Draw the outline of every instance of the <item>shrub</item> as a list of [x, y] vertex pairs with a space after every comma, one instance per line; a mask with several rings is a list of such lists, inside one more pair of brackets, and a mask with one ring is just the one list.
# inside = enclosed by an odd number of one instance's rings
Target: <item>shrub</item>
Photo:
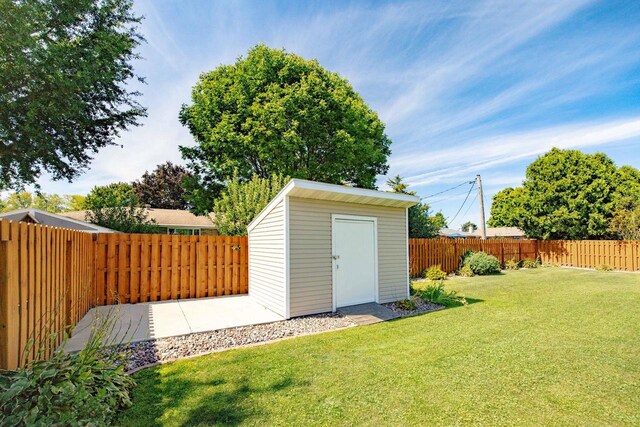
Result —
[[472, 250], [468, 250], [461, 256], [460, 261], [460, 267], [466, 266], [468, 258], [475, 254], [476, 252]]
[[601, 271], [606, 272], [614, 270], [612, 269], [614, 268], [610, 266], [605, 264], [601, 264], [603, 265], [600, 265], [595, 268], [597, 271]]
[[472, 277], [475, 275], [473, 271], [470, 267], [469, 265], [465, 265], [461, 267], [458, 272], [458, 275], [464, 277]]
[[[117, 411], [131, 404], [129, 392], [134, 385], [134, 380], [125, 373], [125, 359], [123, 354], [115, 350], [106, 351], [101, 347], [106, 334], [94, 331], [85, 349], [77, 353], [70, 354], [58, 349], [48, 361], [37, 361], [14, 371], [0, 371], [0, 411], [4, 416], [3, 425], [110, 425]], [[107, 331], [98, 327], [98, 331]]]
[[514, 259], [509, 259], [511, 260], [506, 261], [505, 265], [505, 269], [510, 270], [518, 270], [520, 266], [520, 263]]
[[439, 265], [433, 265], [426, 270], [424, 275], [426, 279], [435, 280], [443, 280], [447, 278], [447, 273], [442, 270]]
[[496, 274], [500, 272], [500, 264], [498, 260], [495, 256], [490, 255], [483, 252], [477, 252], [466, 258], [464, 265], [468, 265], [471, 269], [476, 275], [483, 275]]
[[415, 310], [417, 309], [417, 305], [414, 299], [402, 299], [404, 300], [397, 301], [396, 304], [397, 307], [403, 310], [410, 311]]
[[523, 268], [527, 268], [528, 269], [533, 268], [537, 268], [540, 266], [540, 262], [536, 259], [535, 260], [533, 259], [527, 258], [523, 260], [522, 263]]
[[464, 297], [457, 295], [457, 291], [447, 291], [444, 287], [444, 282], [441, 280], [437, 282], [430, 284], [423, 290], [419, 291], [418, 295], [423, 301], [441, 305], [449, 307], [454, 306], [467, 305], [467, 301]]

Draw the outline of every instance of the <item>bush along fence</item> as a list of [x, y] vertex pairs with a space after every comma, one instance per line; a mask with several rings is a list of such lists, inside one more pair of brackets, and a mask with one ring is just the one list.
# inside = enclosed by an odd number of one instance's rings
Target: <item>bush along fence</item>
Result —
[[[0, 220], [0, 369], [13, 369], [37, 358], [47, 359], [61, 342], [65, 332], [69, 331], [93, 306], [239, 294], [248, 293], [247, 238], [238, 236], [185, 236], [118, 234], [97, 234], [25, 223]], [[29, 352], [23, 351], [28, 342], [34, 342]]]
[[449, 273], [455, 272], [459, 267], [460, 259], [463, 254], [469, 250], [486, 252], [497, 257], [503, 267], [508, 260], [521, 261], [525, 259], [537, 259], [544, 263], [583, 268], [598, 268], [604, 266], [617, 270], [628, 271], [640, 271], [640, 241], [550, 241], [503, 239], [492, 239], [488, 240], [474, 239], [439, 239], [409, 239], [410, 273], [412, 277], [420, 276], [429, 266], [438, 265], [445, 271]]

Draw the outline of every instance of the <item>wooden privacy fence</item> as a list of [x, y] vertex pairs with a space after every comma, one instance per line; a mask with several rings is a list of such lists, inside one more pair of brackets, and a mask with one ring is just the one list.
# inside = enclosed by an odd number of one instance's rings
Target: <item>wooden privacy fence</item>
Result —
[[538, 259], [545, 263], [584, 268], [595, 268], [601, 266], [607, 266], [616, 270], [631, 271], [640, 271], [640, 241], [608, 241], [604, 240], [566, 241], [550, 241], [503, 239], [492, 239], [488, 240], [474, 239], [438, 239], [409, 239], [410, 273], [414, 278], [421, 275], [425, 269], [433, 265], [439, 265], [445, 271], [450, 273], [455, 271], [459, 268], [460, 258], [467, 250], [483, 251], [497, 257], [502, 265], [509, 260]]
[[[76, 324], [94, 304], [94, 244], [92, 235], [84, 232], [0, 220], [0, 369], [13, 369], [37, 358], [48, 358], [61, 341], [66, 328]], [[32, 342], [29, 352], [24, 351], [28, 342]], [[55, 339], [48, 338], [55, 333]]]
[[615, 241], [593, 240], [576, 241], [549, 240], [538, 242], [538, 251], [542, 261], [563, 266], [570, 266], [584, 268], [596, 268], [602, 266], [607, 266], [616, 270], [633, 271], [640, 271], [640, 241]]
[[[46, 359], [61, 342], [63, 335], [81, 319], [91, 307], [102, 305], [239, 294], [248, 293], [248, 245], [246, 237], [118, 234], [97, 234], [25, 223], [0, 220], [0, 369], [13, 369], [39, 357]], [[24, 349], [31, 340], [34, 344], [27, 354]], [[47, 339], [51, 334], [55, 334], [55, 340]]]
[[248, 293], [248, 251], [247, 236], [198, 236], [164, 235], [114, 234], [98, 234], [96, 242], [96, 305], [108, 305], [116, 303], [131, 303], [240, 294]]

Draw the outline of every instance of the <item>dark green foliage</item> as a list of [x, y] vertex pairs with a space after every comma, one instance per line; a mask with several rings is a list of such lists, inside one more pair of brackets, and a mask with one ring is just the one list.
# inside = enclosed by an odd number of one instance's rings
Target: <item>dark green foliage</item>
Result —
[[462, 224], [461, 229], [462, 231], [467, 232], [473, 232], [477, 230], [478, 228], [476, 224], [469, 221], [465, 222], [467, 223]]
[[[429, 216], [429, 206], [423, 203], [419, 203], [413, 206], [408, 209], [409, 235], [410, 238], [432, 238], [437, 236], [440, 229], [447, 226], [443, 215], [439, 212], [434, 216]], [[397, 175], [387, 180], [386, 184], [390, 187], [393, 192], [405, 194], [415, 195], [415, 192], [408, 190], [409, 185], [404, 183], [401, 175]]]
[[[193, 90], [191, 105], [183, 105], [180, 115], [180, 122], [188, 127], [196, 142], [197, 146], [181, 147], [181, 152], [198, 179], [198, 184], [214, 195], [235, 173], [241, 180], [249, 180], [254, 174], [265, 179], [274, 174], [337, 184], [348, 184], [365, 188], [375, 188], [376, 175], [386, 173], [390, 142], [384, 131], [384, 125], [344, 78], [326, 70], [316, 60], [307, 60], [283, 50], [272, 49], [262, 44], [250, 50], [247, 56], [230, 65], [221, 66], [210, 72], [203, 73]], [[197, 210], [196, 200], [191, 200]]]
[[87, 168], [92, 157], [100, 148], [115, 144], [114, 139], [121, 131], [138, 124], [138, 118], [147, 114], [134, 98], [139, 94], [127, 85], [137, 78], [131, 64], [138, 56], [135, 50], [143, 40], [135, 28], [141, 19], [132, 13], [132, 0], [111, 0], [107, 1], [87, 0], [65, 1], [31, 0], [27, 1], [6, 0], [0, 2], [0, 112], [0, 189], [21, 189], [26, 184], [33, 184], [44, 170], [54, 179], [72, 179]]
[[466, 265], [466, 260], [474, 254], [476, 253], [476, 252], [472, 250], [467, 250], [460, 258], [460, 266], [462, 267]]
[[472, 270], [474, 274], [479, 275], [483, 275], [496, 274], [500, 272], [500, 264], [498, 260], [495, 256], [490, 255], [483, 252], [476, 252], [471, 255], [465, 258], [463, 266], [468, 266]]
[[520, 266], [520, 263], [514, 259], [511, 259], [505, 262], [505, 269], [508, 270], [518, 270]]
[[34, 362], [15, 371], [0, 371], [0, 425], [39, 426], [95, 426], [110, 425], [118, 411], [131, 405], [129, 393], [136, 383], [125, 371], [126, 356], [114, 348], [110, 351], [104, 350], [103, 345], [115, 326], [114, 315], [103, 318], [98, 318], [85, 348], [81, 352], [70, 354], [60, 350], [55, 352], [50, 360]]
[[442, 268], [438, 265], [433, 265], [428, 268], [424, 273], [424, 277], [430, 280], [445, 280], [447, 277], [447, 273], [441, 269]]
[[278, 193], [287, 183], [290, 179], [281, 175], [274, 175], [269, 178], [261, 178], [256, 175], [249, 181], [244, 183], [236, 176], [228, 184], [226, 188], [215, 202], [214, 209], [215, 218], [214, 222], [218, 228], [218, 232], [223, 235], [247, 235], [247, 227], [250, 223]]
[[508, 187], [493, 195], [492, 201], [490, 217], [486, 224], [490, 227], [521, 227], [523, 219], [527, 214], [525, 204], [525, 197], [526, 193], [523, 187], [512, 188]]
[[186, 200], [185, 181], [191, 175], [184, 167], [167, 162], [157, 166], [153, 173], [145, 172], [141, 179], [132, 183], [133, 189], [141, 205], [154, 208], [175, 209], [189, 209], [189, 205]]
[[[601, 153], [585, 154], [577, 150], [561, 150], [555, 148], [529, 165], [523, 186], [514, 189], [508, 188], [495, 195], [491, 211], [490, 226], [514, 226], [522, 228], [528, 237], [547, 239], [591, 239], [624, 238], [629, 216], [624, 212], [634, 208], [640, 199], [640, 170], [627, 166], [617, 168], [611, 159]], [[616, 212], [620, 212], [616, 224], [611, 224]]]
[[447, 291], [444, 286], [444, 282], [441, 280], [428, 285], [423, 289], [417, 292], [417, 295], [424, 300], [423, 301], [450, 307], [454, 306], [467, 305], [466, 299], [462, 296], [457, 295], [457, 291]]
[[86, 221], [105, 227], [125, 233], [155, 233], [159, 231], [154, 221], [148, 219], [147, 214], [143, 208], [139, 206], [139, 202], [131, 184], [125, 183], [115, 183], [104, 186], [95, 186], [85, 200], [84, 204], [86, 211]]

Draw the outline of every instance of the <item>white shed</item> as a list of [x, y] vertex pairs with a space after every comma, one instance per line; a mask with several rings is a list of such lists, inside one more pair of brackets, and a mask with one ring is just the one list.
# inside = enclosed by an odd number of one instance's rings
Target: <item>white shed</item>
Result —
[[407, 298], [409, 294], [408, 245], [408, 208], [419, 202], [416, 196], [293, 179], [283, 189], [248, 226], [249, 246], [249, 295], [269, 309], [286, 318], [310, 314], [334, 311], [339, 307], [372, 302], [385, 303]]

